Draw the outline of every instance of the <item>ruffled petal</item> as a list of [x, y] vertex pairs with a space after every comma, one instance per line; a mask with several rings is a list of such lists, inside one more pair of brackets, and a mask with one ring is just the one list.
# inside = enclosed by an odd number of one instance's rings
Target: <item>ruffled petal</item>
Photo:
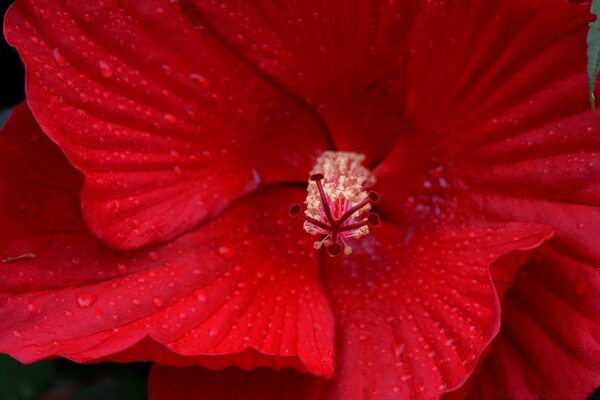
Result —
[[6, 38], [19, 50], [27, 69], [27, 96], [30, 107], [44, 130], [61, 148], [85, 177], [81, 200], [86, 220], [93, 233], [116, 248], [133, 249], [173, 238], [219, 212], [235, 199], [265, 183], [283, 181], [305, 181], [307, 167], [329, 145], [326, 134], [312, 109], [259, 74], [209, 29], [197, 26], [176, 2], [152, 1], [85, 1], [65, 2], [53, 0], [23, 1], [13, 4], [6, 17]]
[[197, 367], [169, 367], [154, 365], [151, 370], [149, 381], [149, 400], [318, 400], [322, 380], [306, 374], [302, 374], [290, 369], [274, 371], [265, 368], [261, 368], [247, 372], [232, 367], [222, 371], [212, 371]]
[[406, 236], [406, 232], [388, 225], [382, 226], [356, 244], [352, 255], [344, 258], [327, 260], [323, 271], [338, 326], [338, 359], [335, 378], [323, 391], [323, 399], [391, 398], [432, 399], [462, 384], [472, 371], [478, 359], [499, 328], [500, 317], [498, 296], [491, 283], [490, 264], [517, 251], [530, 251], [553, 234], [550, 228], [535, 224], [508, 224], [464, 228], [445, 226], [428, 234], [417, 233]]
[[283, 223], [289, 205], [297, 195], [296, 189], [282, 188], [263, 190], [237, 203], [215, 220], [167, 244], [125, 254], [109, 248], [85, 230], [78, 206], [79, 178], [59, 151], [36, 127], [28, 110], [22, 107], [16, 110], [0, 140], [0, 350], [26, 363], [60, 355], [79, 362], [153, 360], [164, 364], [183, 365], [198, 364], [211, 368], [224, 368], [232, 364], [248, 370], [261, 365], [276, 368], [290, 367], [329, 377], [333, 372], [334, 344], [333, 317], [320, 282], [317, 258], [300, 227]]
[[[518, 280], [515, 288], [507, 298], [503, 329], [480, 373], [474, 376], [474, 399], [498, 397], [521, 398], [584, 398], [597, 381], [598, 366], [582, 355], [598, 344], [587, 332], [598, 331], [597, 313], [582, 310], [575, 294], [574, 274], [588, 275], [600, 261], [597, 243], [600, 239], [600, 118], [590, 110], [586, 100], [585, 45], [589, 8], [568, 6], [564, 1], [539, 1], [522, 2], [500, 1], [489, 3], [458, 1], [422, 15], [417, 25], [415, 56], [412, 61], [409, 97], [415, 101], [409, 105], [417, 138], [409, 138], [412, 148], [424, 148], [420, 174], [401, 164], [408, 152], [399, 146], [382, 170], [380, 182], [391, 181], [396, 170], [409, 182], [403, 189], [382, 193], [387, 213], [398, 222], [413, 218], [406, 209], [395, 210], [392, 206], [398, 202], [421, 205], [425, 215], [450, 203], [470, 212], [473, 217], [493, 221], [532, 221], [553, 226], [556, 237], [537, 254], [531, 269], [546, 274]], [[515, 264], [498, 268], [495, 283], [501, 291], [512, 285]], [[440, 65], [433, 60], [443, 60], [446, 67], [429, 80], [418, 78], [431, 75], [429, 66]], [[448, 44], [425, 52], [426, 41]], [[568, 322], [572, 331], [568, 337], [563, 334]], [[585, 283], [595, 287], [595, 277]], [[427, 136], [437, 139], [428, 143]]]
[[531, 263], [520, 271], [513, 288], [508, 291], [503, 316], [501, 333], [493, 343], [491, 352], [471, 382], [469, 399], [482, 399], [511, 398], [527, 400], [556, 398], [578, 400], [586, 398], [600, 385], [600, 279], [600, 271], [596, 268], [545, 246], [543, 250], [539, 250]]

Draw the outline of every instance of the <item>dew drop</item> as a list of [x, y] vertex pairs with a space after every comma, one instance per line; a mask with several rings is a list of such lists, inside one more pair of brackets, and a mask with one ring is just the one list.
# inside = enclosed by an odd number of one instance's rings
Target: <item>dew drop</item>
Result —
[[208, 336], [215, 336], [217, 335], [217, 331], [215, 329], [211, 329], [208, 334], [210, 335]]
[[197, 301], [201, 303], [205, 303], [206, 301], [206, 292], [201, 289], [197, 289], [193, 291], [193, 295], [196, 299]]
[[63, 66], [65, 64], [65, 60], [60, 53], [58, 48], [54, 48], [53, 51], [53, 56], [55, 60], [59, 66]]
[[77, 302], [78, 306], [82, 308], [86, 308], [89, 307], [95, 303], [97, 298], [96, 295], [89, 293], [85, 293], [77, 296]]
[[405, 349], [405, 344], [403, 343], [395, 347], [394, 352], [394, 353], [396, 357], [400, 357], [403, 353]]
[[113, 73], [111, 67], [105, 62], [101, 60], [99, 62], [100, 71], [102, 76], [106, 78], [108, 78], [113, 75], [111, 74]]
[[169, 3], [171, 7], [174, 11], [179, 12], [181, 11], [181, 5], [179, 4], [179, 0], [169, 0]]
[[210, 86], [210, 82], [207, 79], [201, 75], [196, 73], [192, 73], [190, 76], [195, 85], [202, 89], [206, 89]]
[[164, 114], [163, 118], [166, 123], [170, 125], [172, 125], [176, 123], [177, 121], [176, 117], [171, 114]]
[[162, 67], [163, 72], [168, 76], [172, 75], [172, 69], [169, 65], [165, 64], [163, 64]]
[[174, 166], [173, 170], [176, 176], [182, 176], [183, 173], [182, 172], [181, 168], [178, 166]]
[[157, 297], [154, 297], [153, 300], [153, 304], [158, 308], [162, 307], [163, 304], [161, 299]]
[[156, 261], [158, 259], [158, 255], [155, 251], [151, 251], [148, 255], [148, 258], [153, 261]]
[[233, 244], [232, 244], [228, 242], [224, 242], [220, 244], [218, 248], [218, 255], [225, 259], [229, 259], [233, 257], [235, 253]]

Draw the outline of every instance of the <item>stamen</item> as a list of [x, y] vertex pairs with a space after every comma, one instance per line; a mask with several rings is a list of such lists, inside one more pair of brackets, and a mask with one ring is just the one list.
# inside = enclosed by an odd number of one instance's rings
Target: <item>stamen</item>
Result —
[[290, 216], [295, 217], [299, 215], [302, 218], [307, 222], [326, 230], [330, 230], [330, 225], [328, 225], [304, 214], [300, 215], [301, 207], [299, 204], [295, 204], [290, 207], [290, 208], [289, 212]]
[[364, 207], [368, 204], [378, 203], [379, 201], [379, 195], [375, 192], [369, 192], [368, 197], [355, 206], [350, 209], [343, 215], [342, 216], [338, 222], [341, 224], [344, 222], [352, 215], [357, 211]]
[[311, 176], [311, 180], [315, 182], [317, 185], [323, 208], [327, 217], [329, 223], [333, 225], [334, 221], [329, 204], [327, 197], [325, 194], [321, 181], [324, 177], [323, 173], [319, 173]]
[[364, 156], [354, 153], [329, 151], [319, 157], [310, 177], [306, 202], [307, 208], [302, 213], [302, 207], [298, 204], [293, 204], [289, 210], [289, 215], [293, 217], [300, 216], [304, 221], [304, 229], [310, 234], [321, 235], [321, 239], [315, 242], [314, 248], [319, 249], [325, 246], [330, 256], [336, 256], [343, 252], [346, 256], [351, 253], [352, 249], [348, 244], [348, 240], [357, 239], [369, 233], [369, 227], [374, 227], [380, 225], [380, 218], [376, 213], [370, 212], [371, 205], [379, 202], [380, 198], [376, 192], [367, 192], [366, 188], [374, 184], [375, 179], [368, 169], [361, 165]]

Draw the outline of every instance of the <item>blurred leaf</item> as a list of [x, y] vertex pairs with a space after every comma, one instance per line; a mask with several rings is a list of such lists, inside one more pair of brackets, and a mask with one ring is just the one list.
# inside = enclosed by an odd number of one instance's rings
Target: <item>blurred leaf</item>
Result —
[[593, 111], [595, 108], [595, 93], [594, 95], [596, 81], [600, 66], [600, 18], [597, 17], [600, 15], [600, 0], [593, 0], [591, 6], [591, 13], [596, 15], [596, 20], [590, 23], [587, 38], [587, 70], [589, 89], [589, 99]]
[[107, 363], [90, 365], [77, 364], [64, 359], [40, 362], [28, 365], [24, 365], [8, 356], [0, 355], [0, 400], [143, 400], [147, 398], [146, 384], [149, 364], [140, 363], [124, 364], [111, 364]]
[[29, 365], [24, 365], [8, 356], [4, 355], [0, 355], [0, 398], [3, 400], [26, 400], [38, 398], [39, 393], [50, 385], [55, 374], [55, 366], [50, 362], [41, 362]]

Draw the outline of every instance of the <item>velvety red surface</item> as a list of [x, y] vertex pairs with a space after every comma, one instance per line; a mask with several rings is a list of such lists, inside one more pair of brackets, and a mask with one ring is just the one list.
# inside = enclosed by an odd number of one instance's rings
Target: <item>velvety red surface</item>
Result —
[[[19, 50], [27, 68], [27, 106], [18, 107], [0, 136], [0, 260], [0, 350], [26, 362], [61, 356], [81, 362], [150, 360], [159, 363], [150, 376], [151, 399], [433, 399], [444, 395], [462, 398], [580, 398], [600, 383], [599, 246], [600, 230], [600, 117], [588, 110], [585, 73], [585, 33], [589, 17], [587, 8], [556, 0], [501, 1], [278, 1], [31, 1], [17, 1], [6, 16], [6, 37]], [[364, 153], [376, 177], [382, 226], [354, 244], [351, 256], [332, 258], [315, 250], [299, 222], [287, 217], [288, 205], [304, 200], [306, 179], [318, 155], [326, 149]]]

